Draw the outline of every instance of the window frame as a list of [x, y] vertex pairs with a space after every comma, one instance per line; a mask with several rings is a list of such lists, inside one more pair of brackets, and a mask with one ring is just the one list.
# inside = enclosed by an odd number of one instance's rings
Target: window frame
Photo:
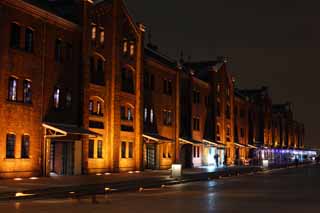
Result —
[[24, 159], [29, 159], [30, 157], [30, 135], [26, 134], [24, 134], [23, 136], [22, 134], [21, 143], [21, 158]]
[[[14, 159], [15, 157], [15, 151], [16, 139], [16, 135], [13, 133], [8, 133], [6, 136], [6, 159]], [[9, 141], [9, 137], [12, 136], [13, 138], [14, 139]], [[11, 141], [11, 145], [10, 143]]]

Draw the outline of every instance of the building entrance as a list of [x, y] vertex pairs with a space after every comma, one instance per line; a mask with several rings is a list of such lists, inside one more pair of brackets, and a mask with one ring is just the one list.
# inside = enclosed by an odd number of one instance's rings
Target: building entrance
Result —
[[64, 141], [52, 141], [50, 145], [50, 174], [55, 175], [64, 175], [62, 176], [74, 175], [74, 152], [75, 144], [74, 142]]
[[156, 145], [154, 144], [146, 144], [146, 169], [156, 169]]

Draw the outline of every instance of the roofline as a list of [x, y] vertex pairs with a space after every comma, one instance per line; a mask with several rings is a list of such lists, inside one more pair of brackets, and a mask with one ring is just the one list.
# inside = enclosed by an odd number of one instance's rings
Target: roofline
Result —
[[55, 24], [59, 24], [62, 26], [75, 30], [80, 30], [81, 27], [77, 24], [73, 22], [59, 16], [49, 11], [43, 9], [25, 1], [21, 0], [4, 0], [0, 3], [3, 3], [16, 9], [23, 11], [24, 13], [28, 13], [28, 11], [30, 15], [36, 16], [39, 18], [43, 18], [50, 23]]

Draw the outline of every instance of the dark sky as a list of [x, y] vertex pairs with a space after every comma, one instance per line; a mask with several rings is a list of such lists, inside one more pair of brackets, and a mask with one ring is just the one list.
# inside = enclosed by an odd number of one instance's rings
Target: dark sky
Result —
[[174, 58], [178, 58], [180, 50], [183, 49], [185, 56], [191, 56], [191, 60], [200, 60], [215, 59], [218, 55], [228, 56], [229, 70], [235, 77], [239, 88], [254, 88], [264, 85], [269, 86], [271, 95], [274, 103], [289, 101], [293, 102], [294, 114], [296, 119], [305, 123], [306, 131], [306, 141], [308, 145], [320, 146], [318, 139], [320, 135], [319, 114], [320, 103], [318, 91], [320, 66], [320, 0], [314, 0], [258, 0], [135, 0], [126, 0], [130, 12], [137, 21], [142, 22], [152, 30], [152, 41], [160, 47], [160, 51]]

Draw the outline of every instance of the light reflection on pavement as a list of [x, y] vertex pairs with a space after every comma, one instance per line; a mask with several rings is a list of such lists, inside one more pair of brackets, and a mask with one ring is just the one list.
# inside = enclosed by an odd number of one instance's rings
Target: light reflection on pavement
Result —
[[248, 175], [204, 182], [197, 182], [185, 184], [169, 186], [162, 188], [146, 189], [142, 192], [118, 193], [107, 196], [96, 196], [97, 203], [93, 204], [91, 198], [83, 198], [79, 200], [66, 199], [64, 200], [45, 200], [22, 202], [0, 203], [0, 213], [19, 212], [57, 212], [61, 213], [68, 212], [80, 213], [85, 212], [149, 212], [222, 212], [243, 212], [247, 213], [254, 212], [262, 213], [266, 212], [271, 213], [283, 212], [288, 213], [310, 213], [315, 213], [320, 212], [320, 198], [319, 194], [320, 186], [320, 167], [318, 167], [292, 169], [286, 170], [279, 170], [275, 172], [261, 173], [257, 175]]

